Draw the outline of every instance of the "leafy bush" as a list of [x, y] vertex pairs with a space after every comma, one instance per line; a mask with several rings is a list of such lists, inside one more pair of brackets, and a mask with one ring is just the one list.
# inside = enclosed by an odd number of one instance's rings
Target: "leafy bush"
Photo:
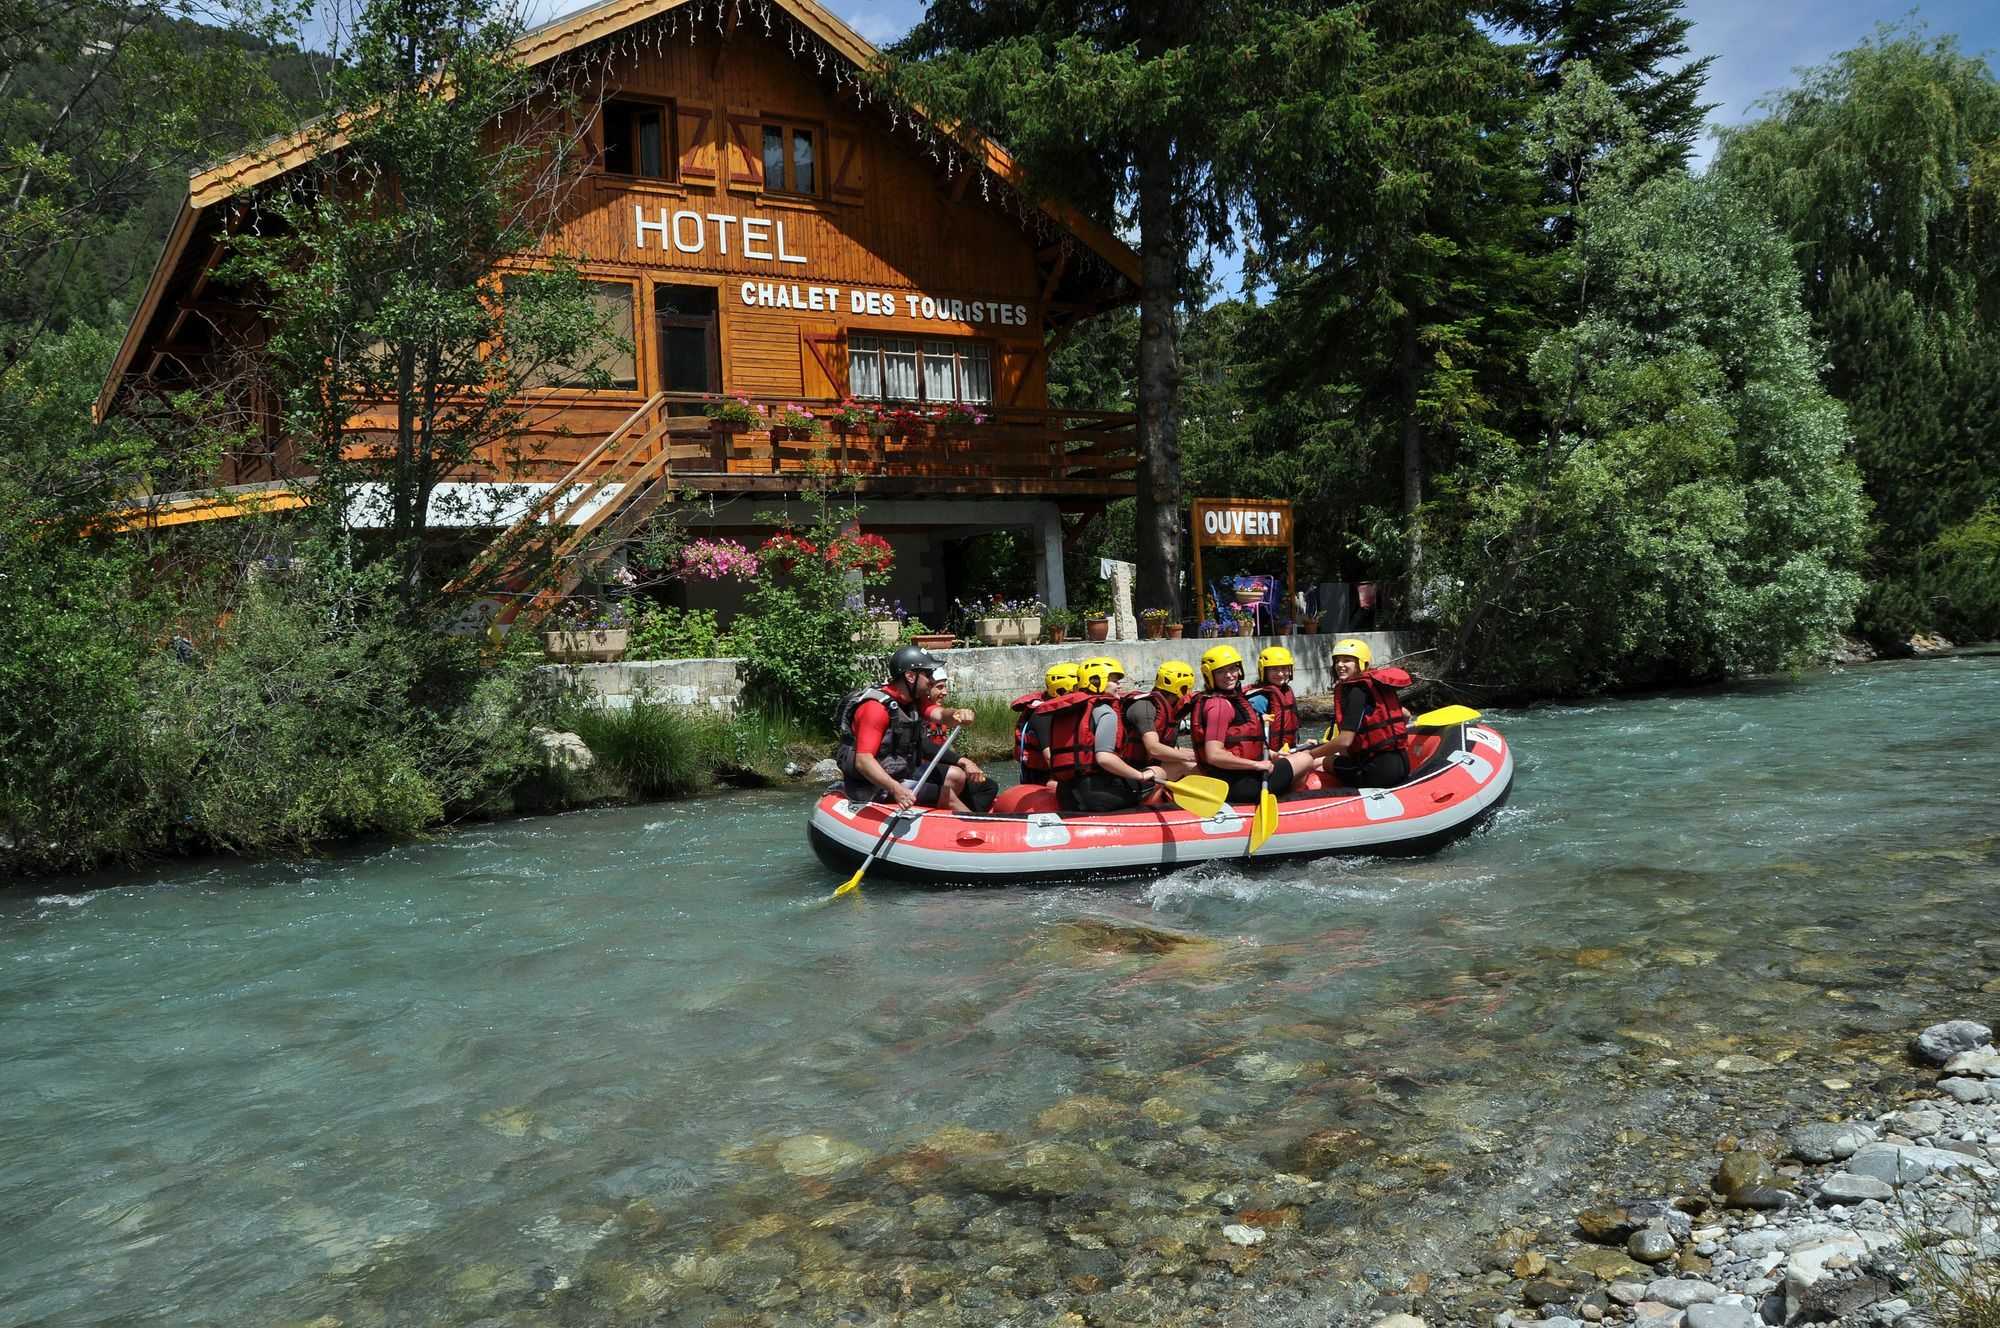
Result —
[[725, 658], [740, 654], [743, 646], [738, 632], [721, 628], [715, 611], [702, 609], [682, 609], [669, 605], [645, 604], [634, 611], [627, 657], [636, 660]]
[[1968, 521], [1945, 531], [1929, 550], [1927, 571], [1939, 603], [1938, 625], [1953, 641], [1990, 640], [2000, 637], [2000, 505], [1990, 505]]
[[148, 662], [143, 680], [147, 698], [145, 775], [161, 841], [255, 853], [303, 849], [329, 837], [363, 833], [413, 835], [446, 819], [494, 805], [538, 760], [527, 731], [549, 708], [531, 685], [530, 661], [523, 657], [485, 666], [476, 642], [402, 624], [388, 609], [386, 575], [350, 595], [330, 593], [321, 581], [293, 599], [274, 589], [254, 589], [231, 618], [227, 636], [207, 660], [193, 665], [163, 654]]
[[[872, 629], [865, 613], [865, 600], [849, 577], [858, 577], [863, 584], [880, 578], [866, 570], [849, 569], [815, 552], [838, 547], [858, 512], [836, 509], [822, 497], [814, 526], [803, 535], [785, 534], [767, 542], [760, 570], [749, 596], [748, 630], [756, 643], [746, 665], [746, 691], [753, 704], [809, 717], [817, 724], [830, 725], [837, 703], [864, 681], [855, 646]], [[782, 539], [792, 556], [772, 556], [769, 551]]]

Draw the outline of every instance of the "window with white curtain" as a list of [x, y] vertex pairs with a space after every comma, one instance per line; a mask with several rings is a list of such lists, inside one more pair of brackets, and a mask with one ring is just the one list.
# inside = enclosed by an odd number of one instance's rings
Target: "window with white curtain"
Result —
[[987, 404], [993, 400], [990, 347], [984, 342], [943, 339], [911, 339], [852, 333], [848, 339], [849, 394], [857, 398], [942, 403]]

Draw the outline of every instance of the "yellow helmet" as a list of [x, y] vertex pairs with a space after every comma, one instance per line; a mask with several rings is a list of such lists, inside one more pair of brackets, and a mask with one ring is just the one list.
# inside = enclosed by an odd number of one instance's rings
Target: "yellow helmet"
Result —
[[1239, 666], [1243, 665], [1243, 657], [1235, 647], [1230, 645], [1218, 645], [1209, 649], [1201, 656], [1200, 665], [1204, 683], [1212, 689], [1216, 672], [1231, 665]]
[[1339, 640], [1335, 645], [1331, 653], [1332, 658], [1347, 656], [1354, 658], [1363, 672], [1372, 667], [1372, 650], [1366, 642], [1358, 638], [1350, 637]]
[[1098, 694], [1105, 694], [1114, 678], [1123, 678], [1125, 671], [1122, 662], [1114, 657], [1104, 656], [1085, 660], [1078, 670], [1079, 687], [1083, 690]]
[[1059, 662], [1048, 667], [1045, 673], [1045, 694], [1052, 698], [1076, 690], [1079, 684], [1079, 668], [1075, 662]]
[[1192, 691], [1195, 680], [1194, 670], [1183, 661], [1170, 660], [1161, 664], [1156, 674], [1155, 687], [1183, 699]]
[[1259, 653], [1258, 660], [1260, 677], [1272, 667], [1295, 667], [1295, 659], [1286, 647], [1280, 646], [1272, 646], [1264, 649]]

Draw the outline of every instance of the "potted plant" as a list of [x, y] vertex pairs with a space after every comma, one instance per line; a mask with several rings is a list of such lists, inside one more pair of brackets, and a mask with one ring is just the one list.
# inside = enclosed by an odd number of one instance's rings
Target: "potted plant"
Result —
[[871, 596], [865, 601], [864, 612], [870, 619], [877, 640], [884, 648], [893, 649], [903, 641], [909, 616], [900, 599], [885, 601]]
[[1032, 642], [1040, 636], [1045, 605], [1036, 597], [1017, 600], [994, 596], [984, 601], [956, 604], [960, 617], [971, 623], [973, 633], [983, 643], [989, 645], [1011, 645]]
[[905, 624], [903, 638], [906, 643], [930, 650], [953, 648], [957, 638], [949, 632], [935, 632], [919, 619], [911, 618]]
[[1144, 639], [1160, 639], [1164, 636], [1170, 612], [1164, 608], [1153, 607], [1142, 610], [1138, 615], [1141, 634]]
[[768, 410], [764, 405], [755, 402], [746, 394], [740, 392], [727, 395], [710, 395], [705, 400], [703, 411], [715, 431], [726, 433], [741, 433], [766, 424], [768, 420]]
[[819, 438], [824, 432], [824, 426], [810, 410], [795, 403], [788, 402], [774, 410], [769, 418], [772, 438], [776, 441], [808, 441]]
[[1066, 607], [1050, 607], [1044, 611], [1042, 622], [1049, 644], [1064, 644], [1070, 633], [1081, 629], [1083, 621], [1081, 614]]
[[1100, 642], [1109, 638], [1109, 610], [1101, 605], [1084, 610], [1084, 622], [1085, 640], [1093, 642]]
[[1181, 621], [1169, 621], [1166, 625], [1165, 635], [1167, 639], [1177, 640], [1182, 639], [1184, 635], [1185, 623]]
[[1198, 629], [1200, 636], [1204, 638], [1212, 638], [1222, 635], [1219, 622], [1213, 619], [1205, 619], [1200, 622]]
[[629, 618], [623, 602], [605, 602], [588, 599], [566, 599], [551, 617], [544, 635], [545, 654], [555, 662], [609, 662], [623, 657], [629, 645]]

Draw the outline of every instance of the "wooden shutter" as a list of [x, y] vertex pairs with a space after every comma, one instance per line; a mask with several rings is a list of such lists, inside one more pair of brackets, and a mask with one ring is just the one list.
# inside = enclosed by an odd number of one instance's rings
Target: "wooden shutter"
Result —
[[756, 113], [732, 108], [727, 116], [728, 136], [727, 159], [728, 187], [737, 190], [758, 190], [764, 186], [763, 170], [762, 117]]
[[675, 107], [675, 142], [679, 151], [678, 177], [681, 181], [705, 184], [714, 182], [717, 174], [717, 148], [714, 129], [713, 107], [677, 103]]
[[[1008, 406], [1020, 406], [1031, 385], [1038, 385], [1037, 372], [1046, 353], [1046, 346], [1034, 343], [1001, 343], [997, 348], [995, 369], [994, 400]], [[1046, 402], [1046, 388], [1036, 394]]]
[[830, 126], [828, 132], [828, 160], [825, 167], [830, 181], [830, 196], [836, 203], [861, 203], [865, 195], [864, 145], [860, 133], [848, 127]]
[[829, 324], [813, 324], [801, 331], [803, 395], [807, 397], [832, 398], [846, 395], [844, 346], [839, 333]]

